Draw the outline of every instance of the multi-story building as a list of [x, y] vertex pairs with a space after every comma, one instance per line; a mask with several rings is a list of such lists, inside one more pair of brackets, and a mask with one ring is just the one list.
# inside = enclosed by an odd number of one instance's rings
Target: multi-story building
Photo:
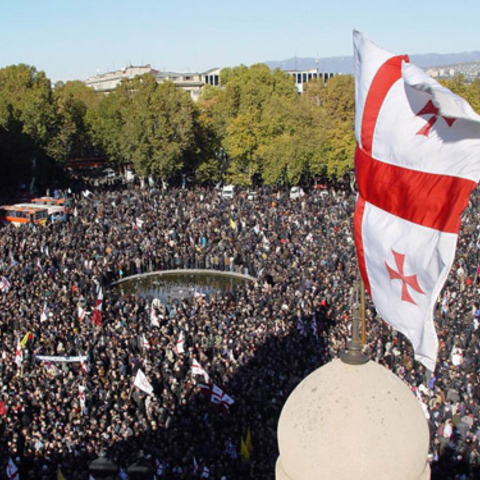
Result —
[[87, 79], [84, 83], [99, 92], [107, 93], [115, 89], [118, 84], [123, 80], [128, 79], [133, 79], [135, 76], [149, 74], [153, 76], [159, 84], [167, 81], [172, 81], [175, 85], [188, 93], [194, 101], [198, 100], [202, 89], [207, 84], [215, 86], [220, 85], [220, 68], [214, 68], [202, 73], [188, 73], [164, 72], [153, 69], [149, 64], [142, 66], [130, 66], [123, 69], [103, 74], [96, 75]]
[[300, 93], [303, 93], [304, 85], [310, 81], [315, 80], [322, 80], [325, 82], [337, 74], [331, 73], [326, 73], [320, 72], [316, 67], [311, 69], [303, 70], [284, 70], [287, 74], [293, 77], [296, 85]]

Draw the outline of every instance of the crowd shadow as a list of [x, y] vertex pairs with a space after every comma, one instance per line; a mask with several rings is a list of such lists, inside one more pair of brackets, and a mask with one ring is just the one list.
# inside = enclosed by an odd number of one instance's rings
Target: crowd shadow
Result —
[[[211, 379], [236, 401], [228, 410], [211, 402], [211, 397], [198, 393], [193, 393], [173, 412], [167, 407], [159, 422], [155, 422], [139, 435], [116, 443], [105, 449], [106, 456], [120, 468], [127, 471], [131, 465], [140, 460], [154, 468], [156, 459], [164, 466], [163, 476], [156, 477], [175, 480], [202, 478], [204, 466], [209, 469], [211, 479], [219, 480], [274, 479], [275, 463], [278, 456], [277, 437], [277, 426], [281, 410], [288, 396], [303, 378], [328, 360], [327, 351], [330, 323], [321, 319], [318, 338], [311, 335], [303, 335], [294, 328], [284, 337], [271, 335], [265, 343], [258, 343], [252, 338], [253, 356], [224, 382], [214, 374]], [[75, 465], [85, 464], [86, 456], [76, 458], [65, 453], [57, 457], [57, 463], [65, 479], [76, 478], [88, 478], [88, 474], [74, 469]], [[130, 473], [129, 478], [154, 479], [153, 474]], [[133, 397], [128, 407], [134, 415], [138, 412], [138, 405]], [[32, 478], [26, 471], [28, 466], [24, 465], [22, 478]], [[44, 478], [59, 478], [50, 471]], [[137, 396], [143, 402], [147, 396], [140, 392]], [[207, 356], [213, 356], [217, 351], [206, 351]], [[165, 400], [155, 392], [160, 404]], [[97, 456], [89, 455], [88, 462], [93, 461]], [[247, 448], [242, 450], [242, 441]], [[196, 377], [201, 383], [202, 377]], [[95, 479], [103, 477], [96, 475]]]

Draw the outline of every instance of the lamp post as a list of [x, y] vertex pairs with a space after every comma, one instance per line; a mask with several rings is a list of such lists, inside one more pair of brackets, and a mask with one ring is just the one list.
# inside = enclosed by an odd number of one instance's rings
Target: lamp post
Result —
[[93, 475], [95, 479], [106, 480], [115, 480], [118, 469], [118, 466], [114, 462], [107, 458], [105, 452], [101, 450], [97, 459], [93, 460], [89, 465], [89, 472]]

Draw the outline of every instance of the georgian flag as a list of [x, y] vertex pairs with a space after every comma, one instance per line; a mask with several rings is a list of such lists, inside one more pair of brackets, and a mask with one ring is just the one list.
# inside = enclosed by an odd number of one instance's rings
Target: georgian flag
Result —
[[185, 335], [183, 331], [181, 331], [181, 332], [178, 339], [176, 343], [175, 349], [175, 353], [178, 355], [185, 353]]
[[191, 371], [192, 375], [194, 375], [203, 376], [204, 380], [208, 383], [210, 382], [210, 378], [208, 374], [199, 363], [196, 359], [193, 359], [191, 366]]
[[359, 193], [355, 211], [354, 227], [359, 267], [366, 287], [378, 311], [386, 321], [409, 338], [415, 351], [415, 358], [434, 371], [438, 342], [433, 322], [433, 309], [453, 262], [462, 212], [468, 204], [469, 196], [476, 186], [480, 176], [480, 118], [464, 100], [443, 87], [410, 62], [407, 56], [396, 56], [379, 48], [358, 31], [354, 33], [356, 96], [356, 122], [355, 131], [357, 143], [355, 158], [356, 175]]
[[234, 403], [234, 401], [231, 397], [227, 395], [223, 389], [214, 384], [212, 388], [211, 402], [220, 405], [228, 411], [230, 406]]
[[2, 291], [4, 293], [8, 293], [11, 287], [11, 284], [9, 280], [4, 276], [0, 276], [0, 291]]
[[23, 354], [22, 349], [20, 344], [20, 340], [17, 340], [17, 342], [15, 354], [15, 359], [14, 361], [20, 369], [23, 361]]
[[134, 386], [135, 386], [143, 391], [149, 395], [153, 395], [153, 387], [150, 383], [145, 375], [141, 369], [140, 368], [137, 372], [134, 382]]
[[92, 317], [92, 322], [94, 326], [101, 327], [102, 325], [102, 319], [103, 297], [103, 291], [100, 287], [99, 291], [98, 296], [95, 307]]
[[82, 323], [85, 317], [86, 313], [85, 309], [84, 309], [80, 306], [78, 306], [78, 321]]

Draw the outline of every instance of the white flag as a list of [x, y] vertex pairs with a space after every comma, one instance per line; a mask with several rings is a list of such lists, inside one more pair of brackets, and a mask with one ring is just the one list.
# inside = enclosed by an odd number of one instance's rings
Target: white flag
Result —
[[45, 302], [44, 305], [40, 318], [40, 322], [42, 322], [42, 323], [48, 320], [48, 309], [47, 302]]
[[137, 372], [134, 382], [134, 385], [149, 395], [153, 395], [153, 388], [152, 386], [145, 375], [141, 369], [140, 368]]
[[86, 404], [85, 395], [86, 386], [79, 386], [78, 389], [78, 395], [80, 403], [80, 405], [82, 413], [84, 413]]
[[439, 84], [410, 62], [408, 56], [396, 56], [378, 47], [359, 32], [354, 32], [356, 97], [356, 141], [355, 167], [359, 192], [355, 213], [354, 225], [359, 267], [366, 287], [380, 315], [412, 342], [416, 358], [432, 371], [435, 367], [438, 343], [433, 321], [434, 306], [453, 262], [461, 215], [468, 204], [469, 194], [475, 189], [480, 176], [480, 118], [465, 101]]
[[154, 306], [153, 302], [152, 302], [150, 310], [150, 319], [151, 325], [155, 327], [160, 327], [158, 315]]
[[181, 354], [185, 352], [185, 335], [183, 331], [181, 332], [176, 344], [175, 351], [177, 355]]

